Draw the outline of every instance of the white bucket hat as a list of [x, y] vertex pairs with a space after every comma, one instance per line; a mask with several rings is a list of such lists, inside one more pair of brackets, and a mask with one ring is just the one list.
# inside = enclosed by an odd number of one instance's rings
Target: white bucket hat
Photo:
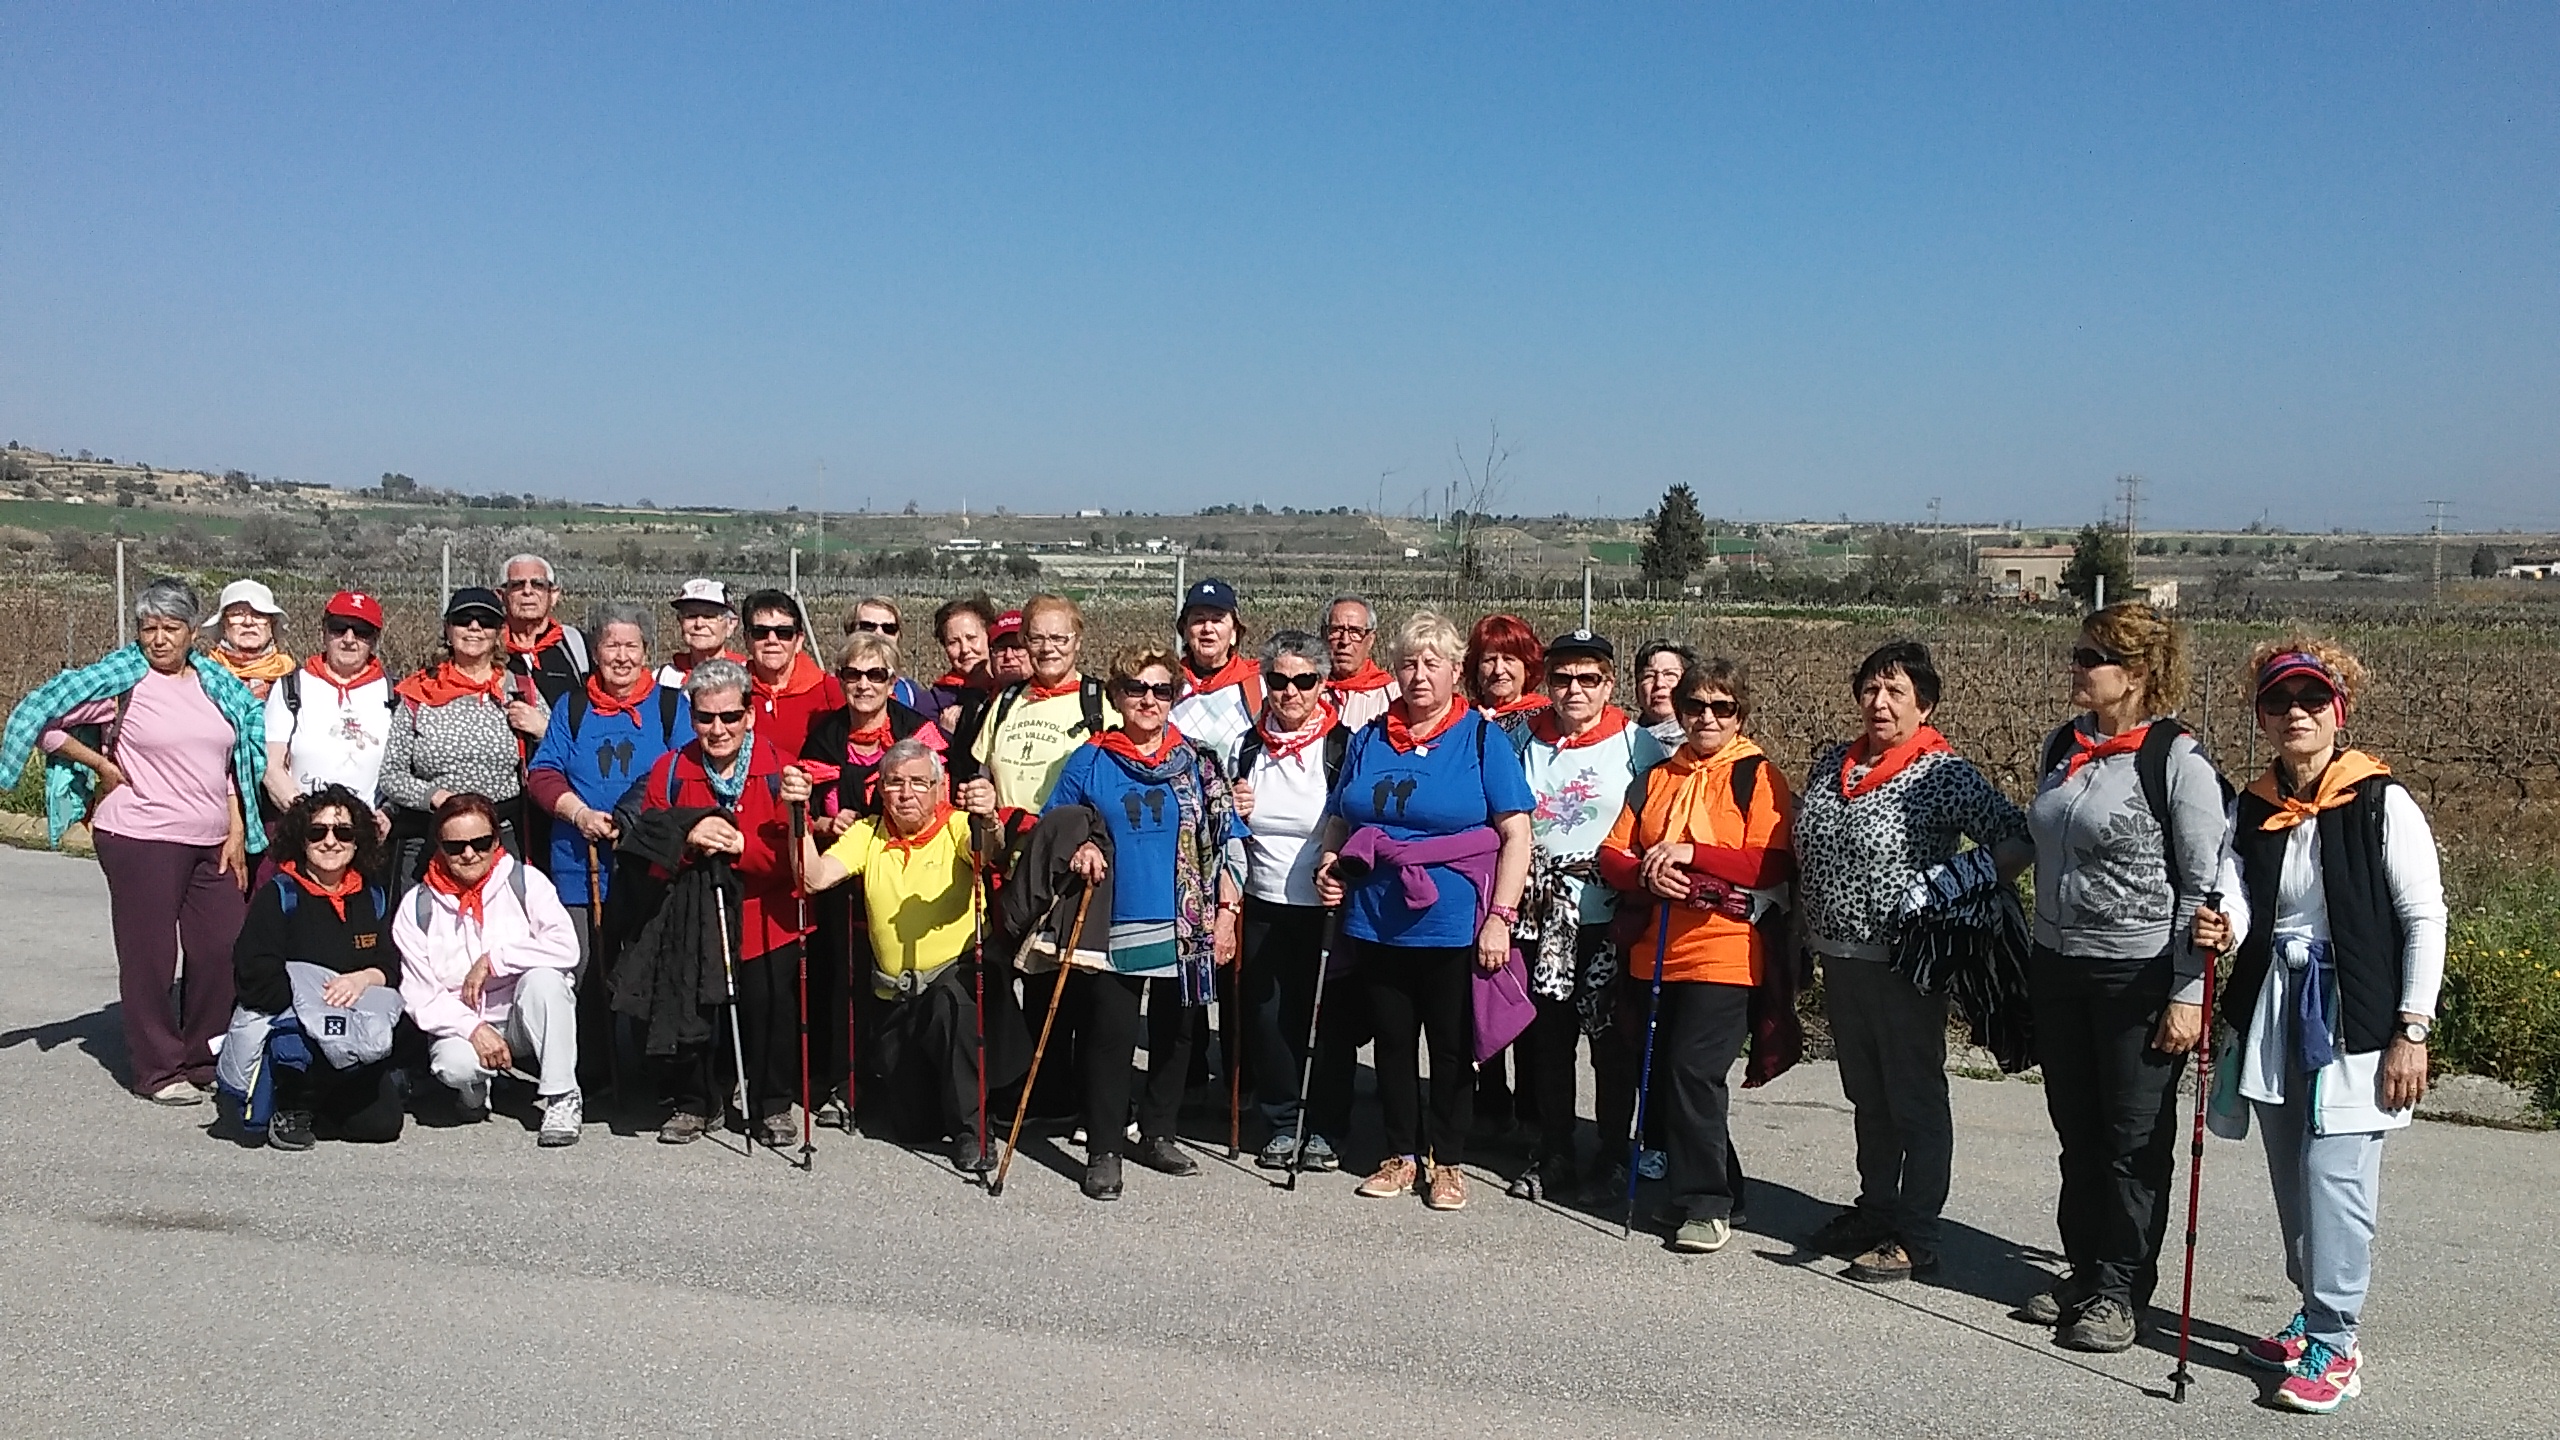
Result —
[[286, 613], [277, 602], [271, 589], [262, 582], [246, 578], [233, 581], [224, 588], [215, 607], [200, 624], [200, 628], [211, 629], [219, 626], [225, 613], [233, 604], [248, 603], [257, 612], [278, 620], [285, 618]]

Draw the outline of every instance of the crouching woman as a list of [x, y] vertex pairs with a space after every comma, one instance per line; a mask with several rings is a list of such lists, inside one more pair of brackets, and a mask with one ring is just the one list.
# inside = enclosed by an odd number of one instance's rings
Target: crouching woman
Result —
[[433, 850], [423, 881], [397, 908], [392, 930], [401, 965], [400, 987], [406, 1011], [431, 1042], [429, 1066], [434, 1078], [453, 1091], [466, 1121], [485, 1119], [493, 1078], [539, 1065], [538, 1091], [544, 1114], [538, 1143], [547, 1147], [575, 1144], [582, 1130], [582, 1096], [577, 1083], [577, 1027], [572, 976], [580, 957], [579, 938], [549, 879], [525, 866], [500, 845], [497, 813], [487, 798], [468, 792], [445, 799], [435, 810], [430, 834]]

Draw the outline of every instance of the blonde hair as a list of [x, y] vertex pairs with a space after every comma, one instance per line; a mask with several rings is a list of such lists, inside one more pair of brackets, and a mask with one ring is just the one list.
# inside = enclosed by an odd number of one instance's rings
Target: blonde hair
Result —
[[2183, 630], [2147, 603], [2127, 600], [2094, 612], [2083, 622], [2082, 633], [2100, 647], [2122, 658], [2127, 669], [2141, 675], [2146, 708], [2156, 714], [2173, 714], [2183, 706], [2193, 681]]
[[2252, 648], [2246, 666], [2243, 683], [2254, 696], [2260, 673], [2270, 661], [2280, 655], [2298, 652], [2312, 656], [2330, 673], [2340, 696], [2351, 705], [2360, 697], [2366, 678], [2366, 670], [2353, 654], [2336, 641], [2307, 632], [2297, 631], [2283, 637], [2262, 641]]
[[888, 596], [875, 594], [859, 598], [845, 614], [842, 621], [842, 630], [847, 634], [877, 632], [857, 632], [859, 610], [866, 608], [886, 609], [894, 623], [903, 626], [903, 616], [899, 606]]
[[846, 639], [839, 653], [838, 668], [846, 668], [860, 661], [871, 660], [884, 664], [894, 672], [900, 668], [897, 642], [889, 637], [875, 632], [857, 632]]
[[1422, 609], [1407, 617], [1397, 629], [1389, 646], [1390, 656], [1396, 663], [1425, 651], [1440, 655], [1454, 668], [1463, 666], [1468, 644], [1465, 633], [1450, 620], [1432, 609]]
[[1061, 613], [1065, 615], [1074, 633], [1080, 637], [1084, 628], [1084, 619], [1080, 608], [1075, 601], [1065, 596], [1051, 593], [1040, 593], [1030, 597], [1023, 603], [1021, 610], [1026, 634], [1033, 620], [1044, 611]]
[[1145, 670], [1152, 667], [1165, 669], [1169, 674], [1179, 674], [1175, 657], [1159, 644], [1139, 644], [1124, 647], [1113, 656], [1110, 668], [1110, 677], [1113, 681], [1134, 680]]

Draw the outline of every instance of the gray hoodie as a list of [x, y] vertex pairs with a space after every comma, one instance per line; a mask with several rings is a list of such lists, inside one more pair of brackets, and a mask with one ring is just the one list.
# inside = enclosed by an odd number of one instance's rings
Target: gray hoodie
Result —
[[[2135, 960], [2159, 955], [2190, 933], [2194, 912], [2218, 873], [2228, 823], [2219, 776], [2191, 734], [2176, 738], [2167, 757], [2167, 795], [2181, 873], [2171, 883], [2161, 828], [2142, 793], [2133, 752], [2089, 761], [2070, 771], [2068, 758], [2044, 776], [2026, 814], [2036, 849], [2034, 942], [2071, 957]], [[2176, 1000], [2200, 1001], [2203, 956], [2187, 943], [2178, 943], [2175, 956]], [[2072, 722], [2083, 736], [2098, 738], [2089, 715]]]

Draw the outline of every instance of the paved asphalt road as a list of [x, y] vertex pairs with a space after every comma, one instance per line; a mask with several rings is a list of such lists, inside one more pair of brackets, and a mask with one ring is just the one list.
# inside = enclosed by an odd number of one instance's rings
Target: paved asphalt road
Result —
[[1958, 1081], [1959, 1160], [1944, 1282], [1863, 1289], [1793, 1246], [1850, 1193], [1849, 1118], [1830, 1068], [1812, 1064], [1737, 1102], [1737, 1136], [1756, 1181], [1750, 1226], [1719, 1256], [1686, 1259], [1585, 1217], [1508, 1201], [1486, 1184], [1462, 1215], [1355, 1198], [1349, 1176], [1314, 1177], [1294, 1196], [1219, 1158], [1182, 1183], [1133, 1170], [1123, 1203], [1085, 1203], [1050, 1149], [993, 1202], [934, 1160], [870, 1140], [824, 1139], [813, 1175], [704, 1144], [676, 1150], [593, 1123], [576, 1148], [541, 1152], [521, 1124], [413, 1129], [395, 1146], [251, 1152], [206, 1136], [211, 1109], [158, 1110], [125, 1094], [101, 881], [90, 862], [0, 850], [0, 888], [14, 898], [0, 975], [0, 1430], [23, 1436], [808, 1434], [813, 1435], [1905, 1435], [2550, 1434], [2551, 1327], [2560, 1313], [2560, 1139], [2425, 1124], [2392, 1142], [2367, 1396], [2327, 1421], [2266, 1411], [2231, 1342], [2289, 1314], [2261, 1160], [2252, 1146], [2212, 1145], [2200, 1295], [2200, 1381], [2183, 1408], [2164, 1399], [2172, 1334], [2119, 1357], [2075, 1357], [2007, 1316], [2050, 1258], [2053, 1148], [2034, 1086]]

